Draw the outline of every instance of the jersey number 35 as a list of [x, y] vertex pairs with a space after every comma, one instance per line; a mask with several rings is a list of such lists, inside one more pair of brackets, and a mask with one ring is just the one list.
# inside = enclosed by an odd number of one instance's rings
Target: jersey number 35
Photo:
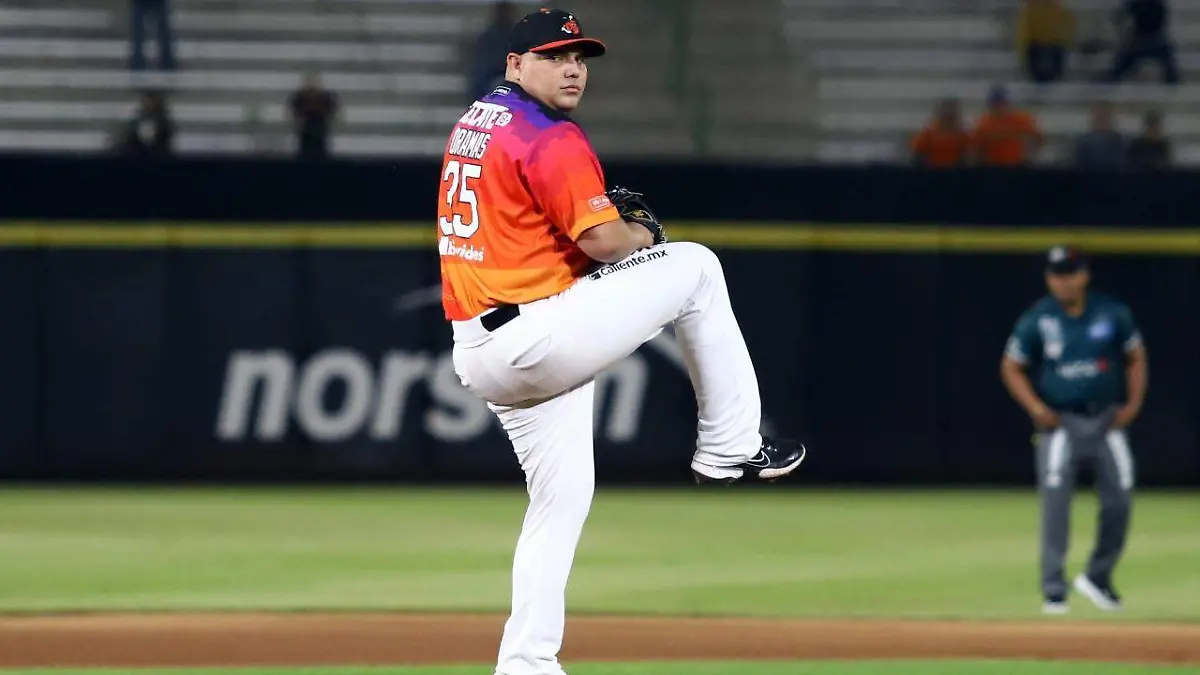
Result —
[[442, 234], [447, 236], [451, 235], [462, 238], [468, 238], [474, 235], [479, 227], [479, 212], [476, 194], [471, 185], [472, 181], [480, 178], [482, 171], [482, 165], [467, 163], [461, 163], [457, 160], [451, 160], [447, 164], [442, 175], [442, 183], [449, 182], [445, 195], [445, 208], [440, 208], [439, 223]]

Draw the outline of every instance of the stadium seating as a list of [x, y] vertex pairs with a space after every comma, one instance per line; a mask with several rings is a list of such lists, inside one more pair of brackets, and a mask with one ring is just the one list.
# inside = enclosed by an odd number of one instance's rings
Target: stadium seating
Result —
[[[993, 83], [1006, 83], [1015, 102], [1036, 114], [1049, 139], [1038, 161], [1050, 165], [1068, 160], [1071, 138], [1087, 128], [1091, 102], [1106, 99], [1116, 103], [1118, 128], [1129, 135], [1140, 131], [1142, 112], [1161, 109], [1179, 163], [1200, 163], [1200, 85], [1189, 77], [1200, 65], [1200, 0], [1173, 0], [1173, 34], [1183, 83], [1175, 88], [1159, 84], [1157, 65], [1146, 64], [1130, 81], [1113, 86], [1093, 84], [1092, 79], [1112, 62], [1110, 52], [1093, 55], [1070, 53], [1065, 82], [1039, 86], [1023, 78], [1013, 44], [1017, 0], [783, 0], [787, 9], [786, 30], [789, 40], [802, 47], [816, 82], [813, 123], [817, 157], [826, 161], [908, 161], [908, 139], [928, 121], [939, 97], [958, 96], [969, 123], [982, 112], [987, 91]], [[1103, 0], [1068, 0], [1085, 35], [1115, 39], [1108, 17], [1117, 4]]]
[[[1144, 110], [1161, 109], [1180, 161], [1200, 162], [1200, 86], [1189, 77], [1200, 65], [1200, 0], [1174, 0], [1175, 37], [1184, 84], [1172, 89], [1156, 83], [1157, 69], [1148, 65], [1132, 82], [1109, 88], [1088, 82], [1112, 57], [1071, 54], [1067, 81], [1039, 88], [1021, 75], [1012, 39], [1016, 0], [578, 0], [571, 6], [612, 49], [592, 75], [587, 103], [577, 115], [602, 155], [750, 157], [767, 160], [906, 161], [908, 138], [928, 120], [937, 98], [959, 96], [969, 121], [980, 113], [987, 89], [993, 82], [1007, 82], [1016, 102], [1036, 112], [1051, 141], [1039, 160], [1050, 164], [1064, 159], [1072, 136], [1086, 128], [1089, 103], [1099, 97], [1117, 101], [1119, 128], [1136, 133]], [[127, 1], [62, 0], [54, 4], [23, 0], [0, 0], [0, 149], [100, 151], [135, 107], [140, 89], [163, 88], [178, 126], [176, 148], [183, 153], [291, 153], [295, 147], [286, 101], [308, 72], [316, 72], [344, 105], [331, 142], [339, 155], [436, 156], [444, 145], [446, 129], [464, 106], [470, 44], [487, 21], [489, 0], [173, 0], [178, 72], [129, 72]], [[1089, 34], [1104, 33], [1108, 0], [1069, 0]], [[156, 54], [153, 38], [146, 44], [151, 65]]]
[[[444, 145], [447, 129], [468, 101], [465, 90], [470, 46], [488, 18], [487, 0], [173, 0], [178, 71], [128, 71], [128, 7], [124, 1], [101, 4], [86, 0], [65, 0], [50, 6], [24, 0], [0, 0], [0, 149], [100, 151], [118, 125], [133, 113], [141, 89], [164, 90], [178, 125], [176, 148], [183, 153], [241, 152], [290, 153], [295, 148], [285, 102], [307, 72], [321, 73], [323, 85], [339, 96], [344, 114], [333, 136], [333, 152], [342, 155], [437, 155]], [[666, 54], [670, 49], [667, 22], [637, 0], [586, 0], [576, 3], [589, 31], [603, 36], [612, 48], [603, 70], [596, 69], [586, 109], [581, 114], [598, 148], [609, 153], [685, 154], [695, 145], [689, 127], [678, 123], [684, 103], [664, 91]], [[156, 64], [155, 41], [146, 42], [149, 64]]]

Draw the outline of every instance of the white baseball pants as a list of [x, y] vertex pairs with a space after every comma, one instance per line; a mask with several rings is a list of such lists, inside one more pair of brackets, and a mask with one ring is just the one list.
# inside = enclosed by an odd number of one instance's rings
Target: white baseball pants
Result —
[[760, 447], [760, 398], [756, 374], [730, 303], [721, 263], [712, 251], [696, 243], [678, 242], [642, 250], [578, 282], [560, 294], [521, 306], [520, 315], [490, 334], [477, 319], [454, 323], [454, 366], [464, 386], [486, 401], [502, 423], [525, 473], [530, 501], [514, 556], [511, 611], [499, 649], [497, 675], [563, 675], [557, 659], [565, 628], [565, 593], [576, 550], [594, 493], [593, 422], [594, 376], [634, 352], [670, 323], [674, 325], [698, 403], [698, 436], [694, 462], [717, 467], [735, 465], [755, 455]]

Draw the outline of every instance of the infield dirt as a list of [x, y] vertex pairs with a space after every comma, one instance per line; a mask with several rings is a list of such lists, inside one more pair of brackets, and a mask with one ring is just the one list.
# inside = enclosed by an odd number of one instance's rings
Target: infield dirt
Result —
[[[236, 666], [346, 664], [493, 664], [504, 617], [491, 615], [351, 614], [294, 614], [95, 614], [0, 617], [0, 667], [91, 666]], [[582, 616], [569, 618], [562, 656], [563, 662], [669, 660], [951, 658], [1076, 659], [1154, 663], [1200, 663], [1200, 625], [1059, 621], [997, 622], [974, 621], [798, 620], [610, 617]]]

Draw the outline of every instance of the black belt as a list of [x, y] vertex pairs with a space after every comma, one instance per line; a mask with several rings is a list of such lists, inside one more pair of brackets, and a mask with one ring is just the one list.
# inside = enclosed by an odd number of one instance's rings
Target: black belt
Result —
[[490, 332], [493, 332], [520, 315], [519, 305], [500, 305], [493, 311], [481, 317], [480, 320], [482, 326]]
[[1081, 403], [1077, 402], [1067, 404], [1051, 406], [1056, 412], [1060, 413], [1073, 414], [1085, 417], [1097, 417], [1104, 413], [1112, 405], [1107, 403]]

